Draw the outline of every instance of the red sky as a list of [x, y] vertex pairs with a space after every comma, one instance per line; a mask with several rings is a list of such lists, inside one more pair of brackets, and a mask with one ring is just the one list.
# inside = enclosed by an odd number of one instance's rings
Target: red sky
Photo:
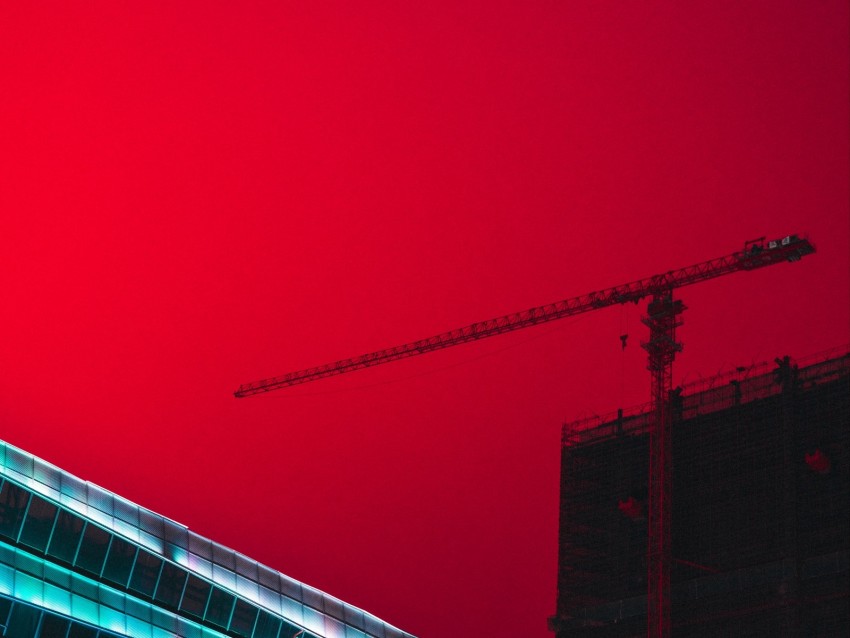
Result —
[[[351, 2], [5, 3], [0, 8], [0, 285], [0, 415], [4, 439], [422, 637], [547, 637], [546, 618], [555, 608], [559, 443], [561, 422], [649, 400], [639, 307], [613, 309], [255, 399], [233, 399], [238, 384], [366, 352], [729, 253], [758, 236], [808, 233], [819, 252], [801, 262], [726, 277], [680, 291], [687, 306], [676, 382], [783, 355], [801, 356], [850, 342], [850, 15], [847, 2], [451, 2]], [[617, 336], [632, 335], [624, 353]]]

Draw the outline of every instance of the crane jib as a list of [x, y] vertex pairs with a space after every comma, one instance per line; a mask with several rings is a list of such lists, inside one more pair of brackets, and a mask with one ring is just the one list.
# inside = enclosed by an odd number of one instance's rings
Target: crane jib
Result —
[[638, 303], [645, 298], [669, 293], [674, 289], [704, 281], [735, 272], [752, 270], [786, 261], [795, 262], [816, 250], [807, 238], [789, 234], [781, 239], [767, 241], [763, 239], [746, 242], [744, 249], [729, 255], [644, 279], [480, 322], [424, 339], [320, 366], [297, 371], [281, 376], [241, 385], [234, 395], [239, 398], [267, 392], [438, 350], [602, 308], [630, 302]]

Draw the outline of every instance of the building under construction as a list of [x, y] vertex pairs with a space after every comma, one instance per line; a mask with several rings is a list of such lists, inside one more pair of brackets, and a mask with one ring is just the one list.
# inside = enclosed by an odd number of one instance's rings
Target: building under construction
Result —
[[[850, 636], [850, 357], [845, 350], [805, 361], [781, 358], [772, 363], [736, 371], [674, 390], [672, 397], [672, 517], [671, 624], [675, 636]], [[557, 614], [550, 621], [556, 636], [641, 636], [647, 633], [647, 520], [649, 436], [655, 422], [650, 405], [632, 411], [565, 425], [563, 430]]]

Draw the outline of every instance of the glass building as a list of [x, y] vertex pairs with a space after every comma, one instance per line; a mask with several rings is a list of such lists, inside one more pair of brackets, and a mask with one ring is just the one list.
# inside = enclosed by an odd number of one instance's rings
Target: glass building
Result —
[[414, 638], [372, 615], [284, 575], [193, 532], [186, 527], [72, 475], [6, 443], [0, 441], [0, 635], [9, 638], [162, 638], [175, 636], [193, 638]]

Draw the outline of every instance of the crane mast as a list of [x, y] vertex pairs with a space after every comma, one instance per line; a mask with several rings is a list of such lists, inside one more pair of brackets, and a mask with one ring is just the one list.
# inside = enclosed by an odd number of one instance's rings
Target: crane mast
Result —
[[674, 336], [686, 306], [672, 297], [675, 289], [736, 272], [753, 270], [787, 261], [794, 262], [816, 250], [809, 240], [792, 234], [780, 239], [765, 242], [765, 237], [746, 242], [743, 249], [729, 255], [647, 278], [469, 325], [424, 339], [276, 377], [241, 385], [235, 393], [236, 398], [247, 397], [430, 352], [614, 305], [650, 298], [646, 316], [641, 320], [649, 327], [649, 339], [641, 345], [648, 353], [654, 423], [650, 431], [649, 444], [647, 579], [647, 633], [650, 638], [669, 638], [672, 631], [670, 585], [672, 556], [671, 545], [672, 388], [672, 363], [682, 346]]

